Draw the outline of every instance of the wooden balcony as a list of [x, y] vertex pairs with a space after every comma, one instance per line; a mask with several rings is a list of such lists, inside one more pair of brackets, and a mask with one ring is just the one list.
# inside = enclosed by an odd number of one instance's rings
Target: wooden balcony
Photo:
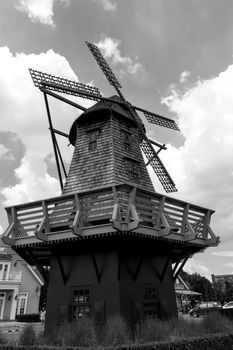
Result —
[[48, 199], [31, 202], [6, 208], [8, 216], [9, 226], [3, 236], [4, 242], [14, 246], [20, 246], [37, 243], [42, 241], [47, 242], [62, 240], [66, 240], [73, 237], [84, 238], [91, 235], [95, 236], [117, 232], [154, 236], [159, 238], [163, 237], [177, 241], [192, 242], [206, 247], [219, 245], [219, 238], [213, 232], [210, 226], [210, 218], [215, 211], [157, 193], [143, 190], [126, 184], [108, 187], [82, 193], [72, 193]]

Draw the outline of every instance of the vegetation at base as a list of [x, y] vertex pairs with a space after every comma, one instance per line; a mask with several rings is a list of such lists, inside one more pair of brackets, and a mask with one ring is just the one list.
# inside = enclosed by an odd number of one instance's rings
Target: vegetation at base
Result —
[[34, 345], [36, 342], [36, 336], [35, 331], [32, 325], [27, 325], [23, 330], [23, 331], [19, 339], [19, 344], [22, 345]]
[[48, 345], [65, 346], [91, 347], [97, 344], [95, 327], [92, 319], [88, 318], [83, 318], [71, 324], [69, 323], [64, 323], [56, 329], [54, 329], [52, 333], [46, 338], [44, 338], [43, 343]]
[[126, 344], [130, 342], [130, 332], [129, 328], [127, 324], [123, 318], [117, 315], [111, 317], [107, 319], [106, 326], [104, 330], [105, 335], [103, 341], [104, 345], [113, 345], [113, 346], [121, 344]]
[[[143, 322], [139, 323], [132, 330], [120, 316], [111, 317], [107, 320], [106, 325], [96, 328], [92, 320], [87, 318], [81, 319], [71, 324], [65, 323], [58, 327], [46, 337], [42, 335], [36, 337], [34, 329], [30, 324], [26, 326], [20, 337], [18, 345], [18, 350], [24, 350], [24, 346], [27, 346], [27, 350], [55, 350], [59, 348], [76, 347], [80, 350], [84, 348], [95, 349], [102, 349], [135, 350], [190, 350], [195, 349], [202, 350], [218, 350], [222, 349], [227, 350], [233, 348], [233, 322], [219, 313], [213, 313], [204, 318], [198, 319], [176, 319], [164, 322], [156, 319], [148, 319]], [[17, 349], [1, 341], [0, 350], [12, 350]]]

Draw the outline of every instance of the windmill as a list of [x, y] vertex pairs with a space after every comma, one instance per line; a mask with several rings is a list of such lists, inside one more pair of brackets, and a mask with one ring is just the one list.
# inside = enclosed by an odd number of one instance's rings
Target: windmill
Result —
[[[179, 131], [174, 121], [130, 104], [121, 93], [121, 86], [96, 45], [86, 43], [110, 83], [116, 90], [118, 96], [103, 97], [97, 88], [30, 69], [31, 75], [35, 85], [43, 92], [62, 192], [60, 196], [12, 206], [7, 208], [9, 226], [3, 236], [4, 243], [9, 244], [28, 264], [37, 266], [48, 286], [45, 331], [49, 333], [57, 323], [76, 322], [79, 318], [92, 316], [97, 324], [104, 324], [109, 316], [120, 314], [135, 323], [145, 317], [166, 319], [177, 317], [174, 281], [190, 256], [210, 246], [217, 246], [220, 238], [215, 235], [210, 226], [212, 210], [155, 192], [145, 165], [150, 164], [167, 192], [176, 191], [175, 185], [159, 157], [158, 153], [166, 147], [148, 138], [142, 121], [137, 112], [143, 112], [148, 122]], [[54, 128], [53, 125], [47, 95], [84, 111], [73, 123], [69, 135]], [[71, 163], [67, 175], [55, 134], [69, 138], [70, 143], [75, 146]], [[97, 101], [94, 105], [88, 109], [65, 97], [61, 93]], [[63, 186], [62, 170], [67, 180]], [[145, 164], [142, 151], [147, 159]], [[158, 148], [156, 153], [154, 146]]]
[[[157, 125], [179, 131], [178, 127], [174, 120], [162, 116], [151, 112], [136, 106], [127, 101], [121, 91], [122, 86], [116, 77], [108, 64], [97, 46], [86, 41], [87, 45], [96, 61], [105, 75], [109, 82], [115, 89], [120, 99], [107, 98], [102, 96], [98, 88], [77, 82], [44, 73], [31, 69], [29, 70], [35, 86], [39, 88], [44, 94], [50, 129], [58, 171], [61, 188], [63, 188], [60, 163], [66, 176], [65, 169], [56, 139], [55, 133], [65, 136], [68, 136], [62, 132], [54, 129], [52, 125], [48, 102], [46, 94], [50, 95], [74, 106], [84, 111], [85, 108], [55, 93], [55, 92], [64, 93], [70, 95], [77, 96], [91, 100], [98, 101], [102, 101], [115, 103], [126, 108], [129, 114], [133, 119], [137, 126], [137, 137], [140, 144], [140, 147], [147, 160], [146, 166], [151, 165], [151, 166], [166, 192], [173, 192], [177, 191], [175, 184], [161, 160], [158, 154], [162, 149], [166, 149], [165, 145], [162, 145], [157, 142], [151, 140], [147, 137], [143, 123], [137, 112], [138, 111], [143, 113], [148, 122]], [[159, 147], [157, 153], [153, 146]]]

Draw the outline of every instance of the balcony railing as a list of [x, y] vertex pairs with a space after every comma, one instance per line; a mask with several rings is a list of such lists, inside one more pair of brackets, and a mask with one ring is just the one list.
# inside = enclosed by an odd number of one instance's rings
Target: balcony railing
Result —
[[158, 236], [166, 236], [172, 233], [176, 235], [179, 239], [190, 240], [201, 239], [205, 245], [217, 245], [220, 237], [216, 237], [210, 227], [210, 218], [215, 211], [205, 208], [154, 192], [147, 191], [125, 184], [112, 187], [108, 187], [83, 193], [72, 193], [53, 198], [33, 202], [14, 206], [6, 208], [8, 216], [9, 226], [4, 235], [4, 241], [10, 244], [14, 244], [15, 240], [27, 237], [35, 237], [46, 241], [50, 235], [56, 233], [58, 234], [67, 230], [76, 235], [85, 235], [85, 230], [89, 227], [100, 227], [107, 224], [111, 226], [112, 229], [124, 232], [143, 229], [146, 233], [146, 229]]
[[0, 274], [0, 282], [21, 282], [22, 275], [22, 271], [16, 271], [14, 272], [10, 272], [3, 275], [1, 276]]

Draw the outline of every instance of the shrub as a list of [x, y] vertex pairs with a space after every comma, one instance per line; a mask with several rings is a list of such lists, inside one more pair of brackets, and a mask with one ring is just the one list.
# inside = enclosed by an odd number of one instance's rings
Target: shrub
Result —
[[116, 316], [109, 317], [107, 320], [106, 324], [105, 343], [107, 345], [112, 345], [114, 346], [120, 344], [126, 344], [128, 343], [130, 338], [128, 326], [123, 318], [118, 315], [114, 315]]
[[38, 322], [42, 321], [40, 319], [40, 315], [38, 314], [24, 314], [20, 315], [16, 315], [16, 320], [19, 322], [29, 322], [27, 323], [34, 322]]
[[233, 325], [232, 321], [228, 319], [228, 318], [217, 312], [216, 313], [212, 313], [208, 315], [203, 319], [202, 324], [203, 332], [204, 334], [215, 333], [231, 333], [233, 330]]
[[164, 322], [158, 319], [147, 319], [138, 327], [136, 337], [136, 341], [143, 342], [160, 341], [169, 339], [169, 338], [171, 331], [171, 324], [168, 322]]
[[47, 344], [62, 346], [71, 346], [90, 347], [96, 344], [96, 335], [94, 326], [92, 320], [88, 318], [83, 318], [71, 324], [67, 323], [64, 323], [60, 326], [55, 329], [50, 335], [46, 337]]
[[35, 331], [32, 325], [27, 325], [23, 330], [21, 335], [19, 339], [19, 343], [22, 345], [34, 345], [36, 341], [36, 336]]
[[0, 333], [0, 344], [6, 344], [7, 340], [3, 333], [2, 332], [1, 330]]
[[192, 337], [200, 336], [203, 332], [201, 325], [201, 321], [200, 320], [196, 320], [190, 319], [192, 320], [181, 319], [177, 319], [173, 320], [169, 320], [171, 332], [170, 337], [172, 339], [182, 339]]

